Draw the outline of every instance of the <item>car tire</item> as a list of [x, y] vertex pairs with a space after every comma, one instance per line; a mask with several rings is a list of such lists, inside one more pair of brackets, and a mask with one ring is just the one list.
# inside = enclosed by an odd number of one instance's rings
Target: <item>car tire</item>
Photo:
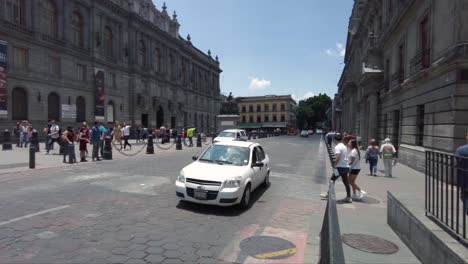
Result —
[[264, 184], [263, 182], [263, 187], [268, 188], [270, 185], [270, 172], [268, 171], [266, 176], [265, 177]]
[[239, 205], [239, 208], [244, 210], [245, 209], [249, 208], [250, 204], [251, 196], [251, 188], [249, 183], [245, 188], [244, 191], [241, 201]]

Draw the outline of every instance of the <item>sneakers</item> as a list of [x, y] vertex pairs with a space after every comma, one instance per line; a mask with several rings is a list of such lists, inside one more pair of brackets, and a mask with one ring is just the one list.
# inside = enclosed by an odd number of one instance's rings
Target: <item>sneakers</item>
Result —
[[319, 195], [322, 197], [323, 198], [328, 198], [328, 193], [324, 193]]
[[352, 201], [353, 201], [351, 197], [347, 197], [343, 199], [342, 198], [341, 202], [346, 203], [352, 203]]
[[351, 199], [356, 200], [360, 200], [361, 199], [361, 195], [359, 195], [353, 194], [351, 197]]
[[43, 155], [48, 155], [49, 153], [48, 152], [44, 152]]

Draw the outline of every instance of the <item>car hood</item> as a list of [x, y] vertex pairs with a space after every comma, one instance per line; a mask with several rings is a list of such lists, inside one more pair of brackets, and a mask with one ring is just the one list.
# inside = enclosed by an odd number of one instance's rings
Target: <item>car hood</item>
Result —
[[222, 182], [233, 177], [241, 176], [250, 168], [247, 166], [235, 166], [226, 164], [220, 165], [215, 163], [201, 162], [197, 161], [187, 166], [182, 170], [186, 178], [190, 178], [202, 180], [213, 181], [218, 181]]

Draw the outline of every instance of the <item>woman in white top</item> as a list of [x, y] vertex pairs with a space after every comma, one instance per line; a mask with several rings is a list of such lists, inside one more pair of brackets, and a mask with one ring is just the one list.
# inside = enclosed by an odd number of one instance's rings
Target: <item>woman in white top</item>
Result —
[[[348, 159], [348, 165], [350, 170], [349, 177], [349, 183], [351, 186], [353, 194], [352, 197], [353, 200], [357, 200], [362, 199], [365, 192], [362, 190], [360, 188], [356, 183], [356, 179], [359, 173], [361, 168], [360, 165], [360, 150], [359, 152], [357, 141], [353, 139], [349, 142], [349, 146], [351, 150]], [[356, 194], [357, 191], [359, 191], [359, 195]]]

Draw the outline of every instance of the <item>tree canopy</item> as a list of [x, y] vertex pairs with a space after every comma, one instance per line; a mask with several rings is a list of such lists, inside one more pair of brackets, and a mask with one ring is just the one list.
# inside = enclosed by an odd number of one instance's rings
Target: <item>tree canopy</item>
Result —
[[299, 102], [296, 113], [297, 115], [297, 122], [298, 128], [303, 129], [315, 129], [318, 122], [322, 122], [327, 120], [326, 113], [327, 109], [331, 107], [332, 101], [330, 97], [325, 94], [319, 94], [318, 96], [314, 96], [300, 101]]

